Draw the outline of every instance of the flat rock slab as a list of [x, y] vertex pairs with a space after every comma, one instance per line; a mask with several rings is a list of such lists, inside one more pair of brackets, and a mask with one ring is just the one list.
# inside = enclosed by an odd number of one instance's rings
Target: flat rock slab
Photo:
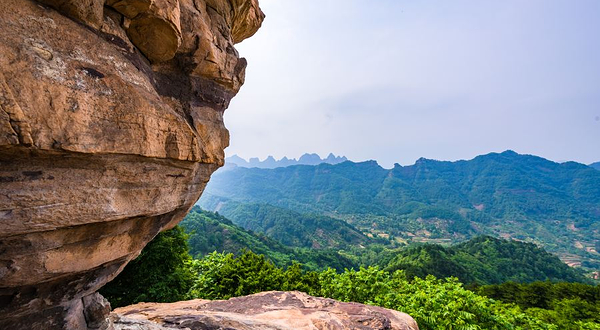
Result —
[[332, 299], [313, 297], [301, 292], [286, 292], [270, 291], [247, 296], [218, 301], [194, 300], [171, 303], [141, 303], [114, 310], [112, 316], [115, 329], [119, 330], [190, 329], [214, 330], [221, 329], [259, 329], [263, 330], [304, 329], [377, 329], [418, 330], [417, 323], [407, 314], [384, 308], [354, 303], [340, 302]]

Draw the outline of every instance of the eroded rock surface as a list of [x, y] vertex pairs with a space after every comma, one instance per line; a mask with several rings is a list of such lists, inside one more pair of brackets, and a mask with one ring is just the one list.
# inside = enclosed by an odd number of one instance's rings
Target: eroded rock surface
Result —
[[345, 329], [366, 330], [370, 329], [393, 330], [419, 330], [416, 322], [407, 314], [374, 306], [340, 302], [330, 299], [312, 297], [300, 292], [266, 292], [222, 301], [195, 300], [168, 304], [142, 303], [117, 309], [112, 314], [115, 330], [145, 330], [178, 329], [202, 330], [213, 329], [267, 330], [326, 329], [330, 330]]
[[243, 83], [246, 61], [239, 57], [233, 45], [256, 32], [264, 17], [255, 0], [3, 0], [0, 9], [0, 329], [64, 329], [98, 328], [105, 307], [94, 292], [117, 275], [157, 233], [178, 223], [199, 197], [212, 172], [222, 164], [229, 136], [223, 124], [223, 112]]

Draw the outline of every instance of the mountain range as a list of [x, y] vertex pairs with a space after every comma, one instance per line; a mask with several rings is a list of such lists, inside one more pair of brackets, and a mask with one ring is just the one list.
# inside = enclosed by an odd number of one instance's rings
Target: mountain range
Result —
[[[395, 249], [381, 249], [375, 240], [363, 238], [357, 243], [355, 238], [347, 239], [345, 246], [338, 246], [334, 249], [309, 247], [294, 247], [272, 238], [241, 227], [219, 214], [202, 210], [196, 205], [180, 224], [189, 235], [188, 241], [191, 255], [199, 259], [212, 252], [241, 254], [245, 249], [265, 256], [279, 266], [288, 266], [295, 262], [299, 262], [309, 269], [320, 270], [330, 267], [341, 271], [345, 268], [357, 268], [376, 265], [389, 271], [404, 270], [409, 279], [415, 276], [423, 278], [430, 274], [440, 278], [457, 277], [464, 283], [492, 284], [513, 281], [522, 283], [548, 280], [553, 281], [588, 282], [581, 274], [563, 263], [559, 259], [533, 244], [492, 238], [488, 236], [480, 236], [465, 242], [448, 247], [432, 244], [423, 244]], [[335, 228], [321, 228], [323, 234], [335, 233]], [[366, 258], [359, 258], [366, 250], [375, 253]], [[318, 233], [313, 232], [314, 236], [319, 237]]]
[[[348, 161], [336, 165], [294, 166], [271, 169], [241, 168], [215, 172], [199, 203], [203, 208], [221, 213], [236, 223], [246, 227], [261, 221], [260, 217], [248, 211], [264, 205], [270, 206], [272, 222], [286, 217], [276, 215], [290, 211], [307, 216], [323, 216], [344, 221], [367, 236], [402, 244], [414, 242], [433, 242], [442, 243], [459, 242], [481, 234], [514, 239], [536, 243], [557, 254], [567, 263], [592, 269], [600, 268], [600, 256], [597, 251], [600, 239], [600, 172], [585, 165], [573, 162], [557, 163], [535, 156], [506, 151], [479, 156], [473, 159], [454, 162], [420, 159], [414, 165], [406, 166], [395, 165], [393, 169], [384, 169], [374, 161], [355, 163]], [[267, 233], [268, 227], [257, 227]]]
[[298, 159], [293, 158], [291, 159], [284, 157], [277, 161], [273, 156], [268, 156], [265, 160], [261, 161], [257, 158], [251, 158], [247, 161], [237, 155], [230, 156], [225, 159], [226, 165], [234, 165], [239, 167], [254, 168], [266, 168], [270, 169], [295, 165], [316, 165], [324, 163], [335, 165], [349, 160], [344, 156], [336, 156], [331, 153], [323, 160], [318, 154], [312, 153], [313, 154], [305, 153]]
[[598, 170], [600, 170], [600, 162], [596, 162], [589, 165], [589, 166], [594, 168]]

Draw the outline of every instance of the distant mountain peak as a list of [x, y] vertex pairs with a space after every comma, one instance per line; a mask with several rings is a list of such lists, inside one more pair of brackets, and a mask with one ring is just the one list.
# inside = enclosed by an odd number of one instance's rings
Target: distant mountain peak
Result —
[[328, 165], [292, 167], [258, 171], [241, 167], [227, 171], [216, 172], [212, 177], [202, 198], [215, 208], [222, 203], [262, 203], [291, 209], [298, 212], [340, 217], [351, 220], [353, 226], [373, 235], [385, 233], [408, 242], [428, 242], [439, 239], [456, 242], [467, 238], [474, 234], [485, 234], [539, 243], [570, 262], [576, 250], [577, 262], [595, 265], [600, 259], [595, 251], [599, 251], [596, 234], [600, 224], [600, 172], [583, 164], [573, 162], [559, 163], [529, 154], [518, 154], [513, 151], [501, 151], [478, 156], [469, 160], [447, 161], [421, 158], [415, 165], [397, 166], [391, 169], [382, 168], [375, 161], [347, 162], [333, 166]]
[[265, 160], [261, 161], [256, 157], [251, 158], [247, 161], [238, 155], [233, 155], [225, 159], [226, 165], [234, 165], [240, 167], [263, 168], [273, 169], [271, 168], [285, 167], [295, 165], [316, 165], [324, 163], [335, 165], [349, 160], [344, 156], [337, 156], [331, 152], [326, 158], [322, 159], [317, 153], [306, 153], [301, 155], [299, 159], [291, 158], [291, 159], [285, 156], [279, 160], [276, 160], [273, 156], [269, 155]]
[[417, 162], [416, 160], [415, 165], [422, 165], [426, 164], [437, 163], [442, 162], [438, 160], [421, 157], [422, 158], [417, 159]]
[[232, 160], [236, 160], [236, 161], [240, 160], [241, 161], [245, 161], [245, 160], [237, 155], [232, 155], [234, 156], [228, 157]]
[[[311, 163], [310, 165], [315, 165], [320, 163], [323, 162], [323, 161], [318, 154], [313, 153], [311, 154], [305, 153], [300, 157], [298, 161], [301, 163]], [[313, 163], [317, 163], [315, 164], [311, 164]]]

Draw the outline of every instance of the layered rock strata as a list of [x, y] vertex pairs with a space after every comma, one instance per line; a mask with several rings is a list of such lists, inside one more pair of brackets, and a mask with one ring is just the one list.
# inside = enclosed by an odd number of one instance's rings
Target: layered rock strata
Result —
[[98, 329], [103, 320], [92, 316], [106, 313], [106, 304], [94, 292], [117, 275], [157, 233], [178, 223], [199, 197], [212, 172], [222, 165], [229, 135], [223, 124], [223, 112], [244, 81], [246, 61], [239, 57], [233, 45], [254, 34], [264, 18], [256, 0], [39, 0], [3, 0], [0, 10], [0, 329]]
[[111, 314], [116, 330], [146, 330], [179, 329], [199, 330], [214, 329], [267, 330], [323, 329], [332, 330], [344, 329], [367, 330], [375, 329], [386, 330], [418, 330], [418, 326], [412, 318], [406, 314], [374, 306], [340, 302], [330, 299], [312, 297], [300, 292], [265, 292], [249, 296], [236, 298], [225, 301], [216, 301], [196, 300], [167, 304], [142, 303], [117, 309]]

